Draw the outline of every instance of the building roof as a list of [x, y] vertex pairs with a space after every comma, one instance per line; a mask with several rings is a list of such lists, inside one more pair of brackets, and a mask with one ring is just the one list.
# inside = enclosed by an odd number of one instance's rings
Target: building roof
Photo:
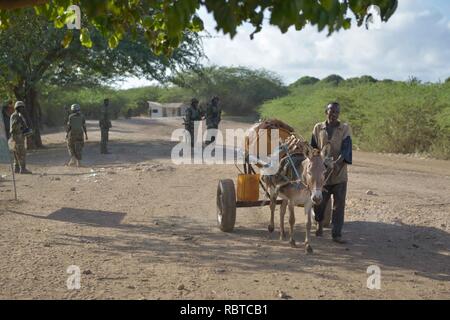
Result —
[[162, 104], [157, 102], [149, 101], [148, 102], [149, 106], [152, 107], [158, 107], [163, 108], [174, 109], [181, 108], [186, 106], [186, 104], [182, 102], [172, 103], [168, 103]]
[[163, 105], [157, 102], [151, 101], [147, 101], [150, 107], [162, 107]]

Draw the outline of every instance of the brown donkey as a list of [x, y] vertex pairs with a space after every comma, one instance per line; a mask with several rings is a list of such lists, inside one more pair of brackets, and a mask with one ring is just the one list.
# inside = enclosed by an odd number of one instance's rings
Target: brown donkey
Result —
[[283, 200], [280, 209], [280, 239], [284, 240], [286, 236], [284, 225], [284, 218], [287, 208], [289, 208], [290, 240], [291, 247], [296, 247], [294, 236], [295, 215], [294, 210], [295, 206], [303, 205], [307, 220], [306, 221], [305, 249], [308, 254], [314, 252], [309, 242], [311, 229], [312, 209], [313, 205], [318, 205], [322, 200], [322, 190], [325, 183], [325, 178], [326, 168], [324, 162], [325, 155], [329, 154], [329, 144], [322, 150], [312, 149], [306, 142], [296, 139], [296, 145], [297, 152], [291, 155], [287, 154], [280, 162], [280, 168], [277, 174], [263, 176], [262, 179], [266, 185], [271, 201], [270, 208], [271, 212], [270, 223], [268, 227], [270, 233], [274, 232], [274, 214], [276, 205], [276, 201], [279, 196]]

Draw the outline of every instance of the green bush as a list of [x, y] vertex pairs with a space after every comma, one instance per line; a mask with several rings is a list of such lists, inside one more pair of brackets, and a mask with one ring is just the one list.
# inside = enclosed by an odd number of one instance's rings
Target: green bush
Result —
[[345, 85], [348, 85], [355, 86], [363, 84], [374, 83], [378, 82], [379, 81], [371, 76], [367, 76], [367, 75], [365, 76], [350, 78], [346, 79], [345, 81]]
[[343, 82], [345, 81], [345, 79], [338, 75], [330, 75], [319, 81], [318, 84], [327, 85], [337, 86]]
[[42, 123], [48, 126], [52, 126], [63, 125], [65, 112], [64, 108], [76, 103], [80, 105], [82, 112], [86, 117], [88, 119], [98, 119], [103, 105], [103, 101], [106, 97], [110, 100], [109, 113], [111, 118], [115, 119], [119, 116], [121, 108], [124, 106], [125, 102], [124, 98], [117, 94], [117, 92], [109, 88], [77, 89], [61, 89], [54, 87], [49, 87], [41, 90], [39, 101], [41, 106], [42, 116]]
[[182, 86], [190, 92], [191, 96], [196, 96], [204, 107], [210, 100], [215, 95], [219, 96], [222, 109], [229, 115], [234, 115], [245, 116], [255, 114], [257, 108], [264, 102], [287, 94], [288, 90], [276, 74], [265, 70], [254, 70], [242, 67], [217, 67], [216, 66], [203, 69], [201, 74], [195, 73], [186, 74], [177, 79], [177, 83]]
[[290, 88], [294, 87], [293, 88], [304, 85], [313, 85], [320, 81], [320, 79], [314, 77], [306, 76], [305, 76], [300, 78], [289, 86]]
[[90, 88], [66, 88], [62, 89], [55, 87], [49, 87], [41, 88], [39, 98], [42, 114], [42, 123], [48, 126], [58, 126], [63, 125], [65, 113], [64, 108], [66, 106], [70, 107], [74, 102], [80, 104], [82, 111], [88, 119], [98, 119], [105, 98], [109, 98], [110, 102], [109, 112], [111, 119], [116, 119], [120, 116], [126, 117], [131, 109], [131, 116], [147, 115], [148, 111], [148, 101], [165, 102], [171, 102], [186, 101], [190, 95], [183, 89], [176, 87], [146, 86], [148, 87], [135, 88], [124, 90], [116, 90], [108, 87]]
[[261, 116], [265, 118], [274, 117], [285, 121], [296, 128], [305, 138], [309, 139], [315, 123], [325, 120], [324, 107], [330, 101], [339, 101], [342, 107], [341, 120], [349, 123], [352, 128], [355, 148], [370, 151], [400, 153], [427, 153], [438, 158], [450, 159], [450, 84], [426, 84], [394, 82], [390, 83], [378, 82], [351, 86], [301, 86], [293, 90], [288, 96], [265, 103], [260, 109]]

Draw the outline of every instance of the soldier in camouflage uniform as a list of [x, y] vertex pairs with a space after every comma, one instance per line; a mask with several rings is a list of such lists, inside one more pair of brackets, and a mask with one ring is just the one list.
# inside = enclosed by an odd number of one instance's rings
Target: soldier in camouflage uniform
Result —
[[110, 119], [109, 121], [108, 113], [109, 99], [105, 99], [100, 118], [99, 125], [101, 132], [101, 154], [108, 154], [107, 145], [109, 138], [109, 130], [112, 126]]
[[197, 121], [201, 121], [203, 118], [203, 114], [198, 105], [199, 105], [199, 101], [195, 98], [191, 99], [191, 103], [190, 107], [186, 110], [185, 119], [185, 129], [189, 132], [191, 144], [191, 146], [194, 146], [194, 122]]
[[15, 112], [11, 115], [10, 122], [10, 138], [9, 142], [10, 148], [14, 155], [14, 159], [15, 173], [26, 174], [31, 174], [32, 172], [26, 169], [26, 161], [25, 134], [29, 129], [25, 117], [23, 116], [25, 109], [25, 104], [21, 101], [17, 101], [14, 106]]
[[80, 160], [82, 159], [82, 150], [84, 146], [84, 136], [87, 141], [88, 139], [85, 118], [81, 113], [79, 104], [73, 104], [71, 107], [71, 113], [68, 120], [67, 127], [67, 141], [69, 153], [71, 157], [68, 166], [71, 166], [74, 162], [79, 168], [80, 164]]
[[[215, 96], [214, 96], [209, 104], [208, 104], [206, 112], [206, 121], [207, 129], [213, 129], [217, 130], [219, 126], [219, 124], [221, 120], [221, 113], [222, 111], [219, 105], [219, 97]], [[212, 135], [211, 140], [206, 142], [207, 144], [211, 143], [215, 141], [215, 137], [216, 136]]]

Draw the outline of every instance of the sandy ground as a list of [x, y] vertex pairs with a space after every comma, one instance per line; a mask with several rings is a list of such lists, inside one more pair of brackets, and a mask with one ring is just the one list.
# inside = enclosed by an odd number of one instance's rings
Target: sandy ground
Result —
[[[84, 149], [84, 168], [68, 168], [63, 165], [68, 158], [62, 131], [43, 135], [47, 149], [29, 152], [28, 160], [33, 176], [17, 176], [18, 202], [13, 201], [11, 177], [6, 164], [0, 166], [3, 179], [0, 183], [0, 293], [1, 299], [97, 299], [279, 299], [278, 291], [283, 291], [289, 299], [450, 299], [450, 162], [401, 156], [354, 152], [354, 164], [351, 168], [344, 236], [351, 241], [346, 245], [333, 244], [327, 229], [323, 239], [312, 238], [314, 254], [308, 256], [302, 248], [295, 249], [278, 239], [278, 225], [273, 236], [268, 234], [269, 207], [238, 209], [236, 227], [233, 233], [222, 233], [216, 226], [216, 190], [219, 179], [236, 179], [237, 171], [233, 165], [176, 165], [171, 162], [170, 152], [175, 143], [169, 140], [173, 129], [181, 126], [181, 120], [155, 120], [136, 118], [114, 121], [110, 137], [110, 155], [100, 155], [99, 134], [94, 122], [89, 123], [89, 141]], [[67, 288], [67, 268], [72, 265], [79, 266], [81, 273], [81, 289], [72, 291]], [[367, 289], [367, 267], [378, 265], [381, 271], [381, 290]], [[296, 234], [297, 242], [304, 241], [304, 212], [300, 207], [296, 212], [297, 221]], [[225, 127], [249, 127], [246, 123], [223, 121]], [[370, 188], [376, 195], [365, 195]]]

